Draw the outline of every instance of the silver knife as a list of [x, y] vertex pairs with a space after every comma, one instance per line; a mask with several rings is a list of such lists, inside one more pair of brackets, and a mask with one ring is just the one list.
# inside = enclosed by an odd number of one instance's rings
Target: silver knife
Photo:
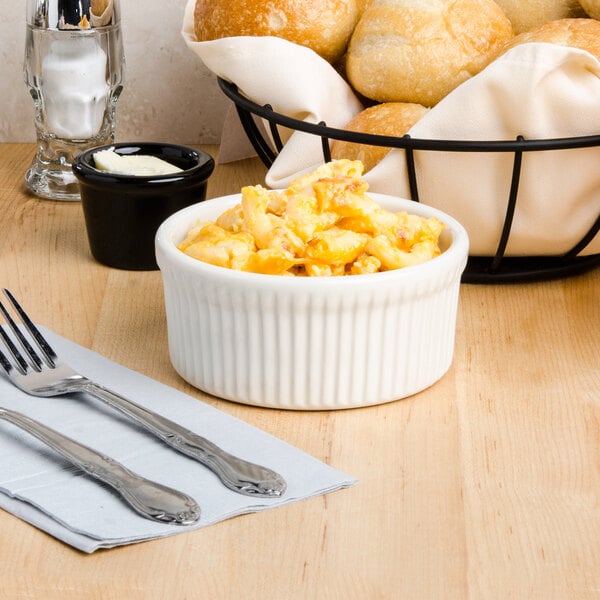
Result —
[[92, 449], [18, 412], [0, 407], [0, 418], [26, 431], [34, 436], [92, 477], [107, 484], [119, 493], [132, 508], [144, 517], [154, 520], [181, 525], [189, 525], [197, 522], [200, 517], [200, 509], [195, 500], [186, 494], [142, 477], [131, 471], [115, 460]]

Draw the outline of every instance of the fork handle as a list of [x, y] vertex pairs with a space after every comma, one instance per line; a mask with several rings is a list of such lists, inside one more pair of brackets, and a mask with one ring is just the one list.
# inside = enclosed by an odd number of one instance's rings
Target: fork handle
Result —
[[188, 495], [137, 475], [113, 459], [94, 450], [20, 413], [0, 407], [0, 417], [34, 436], [53, 449], [74, 465], [80, 468], [90, 476], [107, 484], [114, 489], [139, 513], [144, 517], [159, 521], [185, 525], [193, 524], [199, 519], [200, 509], [195, 501]]
[[85, 391], [123, 413], [178, 451], [198, 461], [213, 471], [227, 487], [241, 494], [279, 497], [285, 492], [286, 482], [279, 474], [268, 468], [244, 460], [225, 451], [205, 438], [160, 415], [156, 414], [118, 394], [93, 382], [89, 381], [84, 387]]

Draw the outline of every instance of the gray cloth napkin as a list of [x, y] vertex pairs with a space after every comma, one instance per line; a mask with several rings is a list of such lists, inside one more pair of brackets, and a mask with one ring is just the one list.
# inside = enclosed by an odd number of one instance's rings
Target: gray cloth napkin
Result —
[[40, 327], [58, 354], [76, 369], [103, 385], [215, 442], [229, 452], [272, 468], [284, 477], [289, 487], [281, 498], [248, 497], [227, 489], [212, 472], [196, 461], [173, 450], [138, 426], [90, 396], [83, 394], [44, 399], [28, 396], [12, 385], [4, 376], [0, 376], [0, 405], [23, 413], [117, 460], [138, 474], [189, 493], [201, 506], [201, 520], [193, 526], [180, 526], [154, 522], [138, 515], [111, 489], [84, 474], [29, 434], [0, 419], [0, 507], [79, 550], [90, 553], [100, 548], [108, 548], [172, 535], [207, 526], [237, 515], [265, 510], [353, 485], [356, 480], [290, 445], [203, 402], [117, 364]]

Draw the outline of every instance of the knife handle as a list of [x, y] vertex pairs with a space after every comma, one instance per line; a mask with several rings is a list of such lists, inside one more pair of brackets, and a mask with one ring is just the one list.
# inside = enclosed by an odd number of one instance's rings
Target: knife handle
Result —
[[119, 493], [130, 506], [144, 517], [158, 521], [184, 525], [194, 524], [200, 518], [200, 509], [195, 500], [186, 494], [137, 475], [113, 459], [94, 450], [20, 413], [4, 408], [0, 408], [0, 417], [34, 436], [92, 477], [107, 484]]

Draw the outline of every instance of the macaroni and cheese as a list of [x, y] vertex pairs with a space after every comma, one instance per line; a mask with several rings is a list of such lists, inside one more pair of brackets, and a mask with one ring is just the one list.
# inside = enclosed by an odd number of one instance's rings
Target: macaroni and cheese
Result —
[[341, 159], [324, 164], [313, 172], [295, 179], [286, 190], [269, 190], [259, 185], [242, 187], [240, 203], [222, 213], [214, 222], [199, 222], [189, 232], [178, 248], [192, 257], [211, 264], [237, 270], [268, 274], [295, 276], [333, 276], [365, 274], [397, 269], [422, 263], [440, 254], [439, 237], [444, 226], [438, 219], [385, 210], [367, 194], [368, 185], [362, 178], [363, 166], [360, 161]]

